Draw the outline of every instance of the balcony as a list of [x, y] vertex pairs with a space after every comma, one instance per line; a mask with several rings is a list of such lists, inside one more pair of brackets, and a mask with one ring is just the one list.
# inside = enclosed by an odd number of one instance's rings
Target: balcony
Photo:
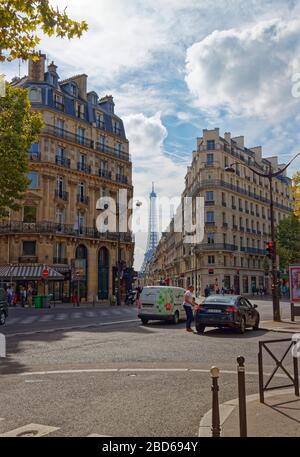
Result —
[[23, 255], [18, 258], [18, 262], [21, 263], [27, 263], [31, 264], [39, 262], [38, 261], [38, 257], [33, 255]]
[[243, 232], [245, 231], [245, 228], [242, 226], [240, 226], [240, 231]]
[[111, 179], [112, 177], [112, 172], [108, 170], [102, 169], [100, 168], [98, 172], [99, 176], [102, 177], [103, 177], [107, 179]]
[[232, 205], [232, 209], [235, 210], [236, 210], [236, 205]]
[[68, 192], [58, 189], [56, 189], [55, 192], [55, 198], [60, 199], [66, 201], [68, 200], [68, 196], [69, 196]]
[[70, 168], [71, 164], [71, 163], [70, 159], [61, 157], [56, 155], [55, 159], [55, 163], [58, 165], [68, 168]]
[[114, 135], [116, 135], [120, 136], [121, 134], [121, 129], [116, 127], [114, 127], [113, 130]]
[[222, 250], [229, 251], [234, 251], [238, 250], [238, 247], [235, 245], [224, 243], [209, 243], [207, 244], [199, 244], [196, 248], [196, 252], [203, 251], [203, 250], [208, 251], [214, 251], [218, 250], [218, 251]]
[[96, 127], [102, 130], [105, 130], [105, 123], [102, 121], [97, 121], [96, 123]]
[[253, 234], [256, 234], [256, 230], [254, 229], [251, 230]]
[[255, 212], [254, 214], [254, 211], [250, 211], [250, 214], [254, 216]]
[[245, 209], [245, 213], [248, 214], [249, 214], [249, 210], [247, 209]]
[[228, 223], [224, 222], [223, 221], [222, 227], [226, 229], [228, 228]]
[[209, 201], [205, 201], [205, 206], [214, 206], [215, 204], [216, 203], [212, 200], [207, 200]]
[[89, 148], [94, 148], [94, 142], [91, 140], [71, 132], [65, 130], [61, 128], [47, 124], [42, 133], [52, 135], [57, 137], [62, 138], [73, 143], [79, 144]]
[[246, 232], [249, 233], [251, 233], [251, 229], [250, 228], [246, 228]]
[[224, 207], [228, 206], [227, 205], [225, 201], [222, 201], [222, 206]]
[[256, 217], [260, 217], [260, 214], [258, 213], [256, 213]]
[[41, 157], [40, 152], [36, 153], [30, 153], [29, 151], [28, 156], [28, 160], [33, 162], [37, 162], [41, 160]]
[[123, 151], [116, 151], [115, 148], [110, 147], [105, 144], [98, 142], [96, 142], [96, 149], [97, 151], [105, 153], [117, 158], [119, 158], [123, 160], [128, 161], [130, 160], [130, 154]]
[[89, 197], [85, 195], [83, 195], [77, 194], [77, 203], [82, 203], [80, 204], [88, 205], [89, 203]]
[[[74, 224], [63, 224], [44, 221], [36, 223], [25, 223], [21, 221], [0, 221], [0, 234], [59, 234], [65, 236], [81, 236], [85, 238], [99, 239], [103, 240], [116, 241], [118, 240], [118, 232], [99, 232], [95, 227], [82, 227], [78, 232], [78, 229], [74, 228]], [[130, 232], [120, 232], [120, 242], [133, 242], [134, 238]], [[37, 257], [33, 256], [23, 256], [19, 258], [23, 261], [28, 259], [37, 261]]]
[[257, 230], [257, 234], [260, 235], [263, 233], [259, 230]]
[[116, 174], [116, 180], [118, 183], [127, 184], [128, 184], [128, 177], [124, 175], [118, 174]]
[[205, 224], [205, 226], [210, 227], [211, 227], [215, 226], [215, 222], [213, 221], [206, 221]]
[[242, 212], [243, 212], [243, 208], [241, 207], [239, 207], [239, 211]]
[[86, 164], [80, 163], [82, 162], [77, 162], [77, 170], [80, 171], [84, 172], [85, 173], [91, 174], [91, 166]]
[[238, 226], [234, 224], [232, 228], [234, 229], [232, 230], [238, 230]]
[[213, 162], [208, 162], [204, 163], [204, 167], [207, 168], [213, 167], [215, 163], [216, 162], [211, 161]]
[[68, 264], [68, 262], [67, 258], [59, 257], [53, 257], [53, 264]]

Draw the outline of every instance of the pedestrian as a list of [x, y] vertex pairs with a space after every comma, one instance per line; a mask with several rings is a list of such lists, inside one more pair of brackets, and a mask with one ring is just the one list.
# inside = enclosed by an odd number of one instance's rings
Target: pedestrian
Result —
[[191, 332], [193, 332], [191, 325], [193, 318], [193, 307], [195, 303], [195, 301], [193, 297], [194, 288], [191, 284], [186, 291], [184, 295], [183, 307], [184, 307], [186, 314], [186, 331]]
[[204, 296], [207, 297], [210, 295], [210, 290], [208, 285], [206, 285], [204, 292]]
[[33, 297], [33, 290], [31, 284], [30, 284], [27, 291], [27, 300], [30, 308], [32, 307]]
[[6, 293], [7, 291], [7, 296], [8, 306], [11, 306], [12, 305], [13, 289], [11, 285], [9, 285], [9, 288], [8, 286]]
[[255, 294], [256, 288], [254, 284], [252, 286], [252, 294], [254, 297]]
[[26, 304], [27, 294], [26, 288], [23, 285], [20, 292], [21, 304], [22, 305], [20, 306], [25, 307]]

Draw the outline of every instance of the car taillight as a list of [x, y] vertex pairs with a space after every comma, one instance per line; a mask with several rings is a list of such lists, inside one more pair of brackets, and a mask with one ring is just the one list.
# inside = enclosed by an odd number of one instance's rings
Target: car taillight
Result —
[[166, 311], [170, 311], [171, 307], [171, 305], [172, 304], [168, 303], [166, 305]]
[[237, 308], [233, 306], [230, 306], [226, 308], [225, 311], [226, 312], [231, 313], [235, 313], [237, 312]]
[[196, 310], [199, 311], [203, 311], [204, 310], [204, 306], [202, 305], [197, 305]]

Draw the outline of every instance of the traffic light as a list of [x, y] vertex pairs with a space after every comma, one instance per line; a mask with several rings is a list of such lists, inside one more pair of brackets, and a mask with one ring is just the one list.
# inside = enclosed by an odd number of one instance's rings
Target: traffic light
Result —
[[273, 258], [274, 248], [274, 243], [272, 242], [266, 242], [266, 256], [271, 259]]

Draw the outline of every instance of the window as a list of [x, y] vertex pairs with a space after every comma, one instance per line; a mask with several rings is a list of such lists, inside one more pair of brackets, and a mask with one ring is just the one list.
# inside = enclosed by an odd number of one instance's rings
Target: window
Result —
[[23, 251], [23, 256], [35, 256], [36, 254], [36, 241], [23, 241], [23, 248], [22, 253]]
[[113, 133], [119, 135], [120, 135], [120, 123], [117, 121], [113, 121]]
[[42, 101], [42, 96], [41, 89], [39, 88], [31, 88], [29, 91], [29, 98], [32, 103], [41, 103]]
[[227, 259], [225, 255], [223, 261], [224, 259], [224, 267], [228, 266], [227, 265]]
[[84, 104], [76, 102], [75, 107], [75, 111], [76, 117], [81, 118], [79, 119], [84, 119], [85, 112], [85, 108]]
[[209, 165], [213, 164], [214, 160], [214, 154], [210, 154], [212, 153], [208, 154], [207, 155], [207, 162], [205, 162]]
[[102, 128], [102, 129], [104, 128], [103, 115], [102, 113], [96, 112], [96, 124], [97, 128]]
[[208, 255], [208, 264], [210, 265], [215, 263], [215, 256], [214, 255], [210, 255], [209, 257]]
[[206, 194], [206, 201], [213, 201], [214, 199], [214, 192], [212, 191], [207, 191]]
[[64, 109], [63, 96], [59, 94], [56, 93], [54, 96], [54, 100], [55, 106], [56, 108], [62, 110]]
[[36, 156], [39, 155], [40, 151], [39, 144], [37, 141], [37, 143], [33, 143], [30, 148], [29, 151], [28, 151], [31, 156], [36, 155]]
[[224, 158], [224, 164], [225, 168], [229, 166], [228, 158], [226, 155]]
[[213, 233], [208, 233], [208, 244], [214, 244], [214, 238], [215, 234]]
[[65, 214], [64, 209], [60, 208], [57, 208], [56, 211], [56, 223], [60, 224], [64, 224]]
[[214, 212], [212, 211], [208, 211], [207, 214], [207, 222], [214, 222]]
[[80, 184], [79, 182], [78, 188], [78, 192], [81, 200], [83, 200], [85, 195], [85, 185], [82, 181]]
[[36, 223], [37, 212], [37, 208], [32, 206], [24, 206], [23, 211], [23, 222], [28, 223]]
[[226, 222], [226, 215], [223, 211], [222, 216], [222, 223], [225, 224]]
[[77, 88], [76, 84], [71, 84], [70, 87], [70, 93], [74, 96], [76, 97], [77, 95]]
[[215, 140], [208, 140], [207, 143], [207, 150], [214, 150], [215, 148]]
[[65, 244], [61, 242], [59, 242], [55, 244], [55, 249], [54, 256], [58, 262], [59, 264], [61, 260], [64, 259], [65, 255]]
[[58, 176], [57, 179], [57, 190], [60, 196], [61, 196], [64, 190], [64, 177], [62, 176]]
[[55, 128], [57, 132], [59, 135], [63, 136], [64, 130], [64, 121], [60, 119], [56, 119], [55, 124]]
[[119, 155], [120, 157], [122, 150], [122, 144], [120, 143], [116, 143], [115, 146], [115, 151], [118, 157]]
[[31, 189], [37, 189], [39, 186], [39, 174], [36, 172], [30, 172], [26, 174], [30, 181], [28, 188]]
[[84, 128], [78, 127], [77, 128], [77, 140], [79, 144], [84, 144], [85, 130]]

